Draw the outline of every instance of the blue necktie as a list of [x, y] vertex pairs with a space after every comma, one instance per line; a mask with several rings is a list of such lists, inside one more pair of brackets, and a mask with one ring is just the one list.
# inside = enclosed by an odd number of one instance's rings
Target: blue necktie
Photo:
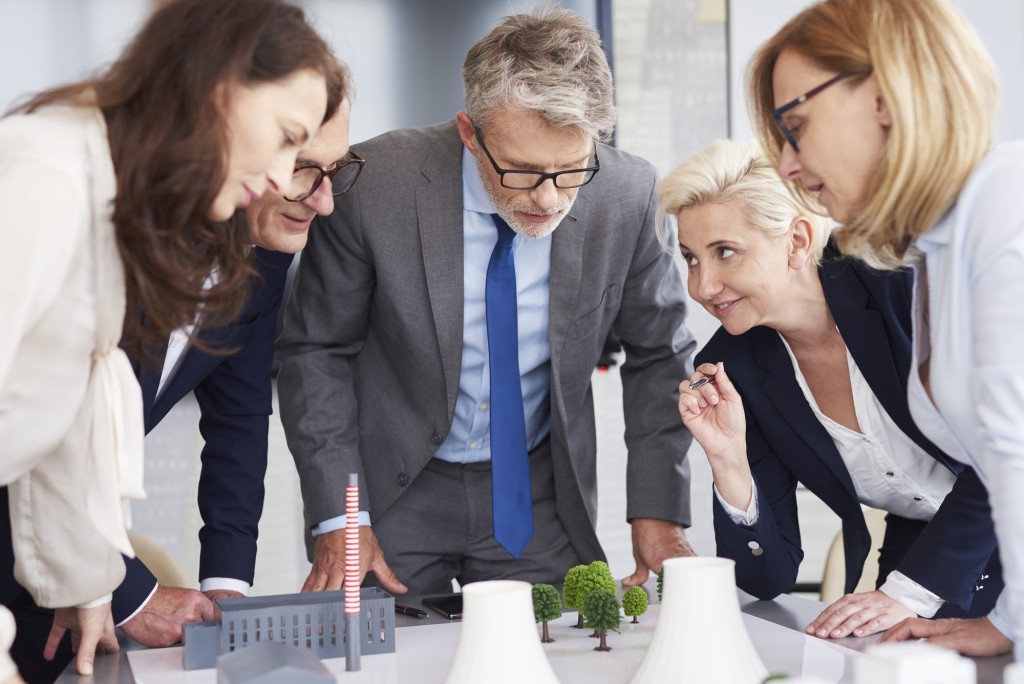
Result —
[[518, 354], [517, 290], [512, 246], [515, 233], [496, 213], [492, 217], [498, 232], [498, 241], [490, 258], [486, 280], [486, 314], [491, 390], [490, 443], [492, 466], [493, 522], [495, 539], [517, 559], [533, 535], [532, 502], [524, 410]]

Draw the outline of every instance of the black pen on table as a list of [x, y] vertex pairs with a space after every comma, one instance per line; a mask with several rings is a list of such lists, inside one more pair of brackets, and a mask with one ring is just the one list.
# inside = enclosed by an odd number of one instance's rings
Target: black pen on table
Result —
[[397, 614], [401, 614], [412, 617], [421, 618], [425, 618], [429, 615], [426, 611], [413, 607], [402, 606], [396, 603], [395, 606], [395, 611]]

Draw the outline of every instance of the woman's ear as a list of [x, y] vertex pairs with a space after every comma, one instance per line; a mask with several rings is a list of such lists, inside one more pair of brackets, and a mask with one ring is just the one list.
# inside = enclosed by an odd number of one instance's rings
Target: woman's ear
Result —
[[880, 88], [875, 73], [868, 77], [867, 82], [870, 86], [875, 100], [875, 117], [880, 126], [886, 129], [890, 128], [892, 124], [892, 117], [884, 96]]
[[814, 228], [808, 218], [802, 215], [798, 215], [791, 222], [789, 234], [790, 243], [789, 256], [789, 266], [795, 270], [802, 268], [811, 260], [814, 243]]

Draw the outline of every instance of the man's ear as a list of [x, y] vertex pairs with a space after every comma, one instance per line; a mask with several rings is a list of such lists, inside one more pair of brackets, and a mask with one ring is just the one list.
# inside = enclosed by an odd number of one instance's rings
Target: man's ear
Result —
[[791, 221], [789, 236], [790, 242], [789, 255], [789, 266], [795, 270], [802, 268], [808, 264], [813, 251], [815, 234], [815, 228], [806, 216], [798, 215]]
[[460, 138], [468, 150], [476, 157], [479, 151], [475, 131], [472, 121], [465, 112], [460, 111], [456, 115], [455, 121], [459, 130]]

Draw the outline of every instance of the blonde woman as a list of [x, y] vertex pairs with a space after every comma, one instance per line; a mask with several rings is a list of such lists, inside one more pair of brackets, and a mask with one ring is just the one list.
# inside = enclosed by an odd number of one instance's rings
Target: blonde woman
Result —
[[[805, 210], [789, 193], [757, 146], [719, 140], [672, 171], [659, 185], [659, 210], [677, 217], [678, 246], [686, 263], [689, 294], [723, 324], [696, 358], [696, 373], [679, 387], [682, 419], [707, 454], [715, 481], [714, 517], [718, 555], [735, 559], [738, 586], [760, 598], [771, 599], [793, 587], [802, 557], [795, 485], [802, 483], [838, 515], [843, 522], [847, 593], [856, 586], [871, 546], [861, 504], [888, 511], [885, 536], [879, 558], [878, 590], [843, 596], [806, 627], [808, 633], [823, 638], [870, 635], [913, 615], [985, 615], [1001, 587], [994, 535], [983, 488], [972, 470], [952, 460], [919, 432], [908, 413], [905, 382], [910, 360], [910, 273], [880, 272], [839, 254], [829, 241], [828, 219]], [[975, 591], [978, 574], [993, 576], [981, 593]]]
[[842, 250], [889, 269], [911, 264], [914, 275], [912, 356], [906, 394], [913, 420], [930, 440], [959, 461], [973, 467], [987, 487], [1007, 586], [992, 615], [970, 621], [909, 621], [885, 636], [886, 641], [920, 635], [975, 656], [1007, 651], [1015, 641], [1018, 661], [1024, 656], [1024, 538], [1024, 369], [1018, 345], [1024, 322], [1024, 143], [992, 146], [999, 91], [991, 59], [967, 22], [944, 0], [828, 0], [805, 9], [762, 47], [752, 62], [749, 85], [755, 123], [770, 158], [798, 194], [820, 203], [841, 226], [835, 235]]

